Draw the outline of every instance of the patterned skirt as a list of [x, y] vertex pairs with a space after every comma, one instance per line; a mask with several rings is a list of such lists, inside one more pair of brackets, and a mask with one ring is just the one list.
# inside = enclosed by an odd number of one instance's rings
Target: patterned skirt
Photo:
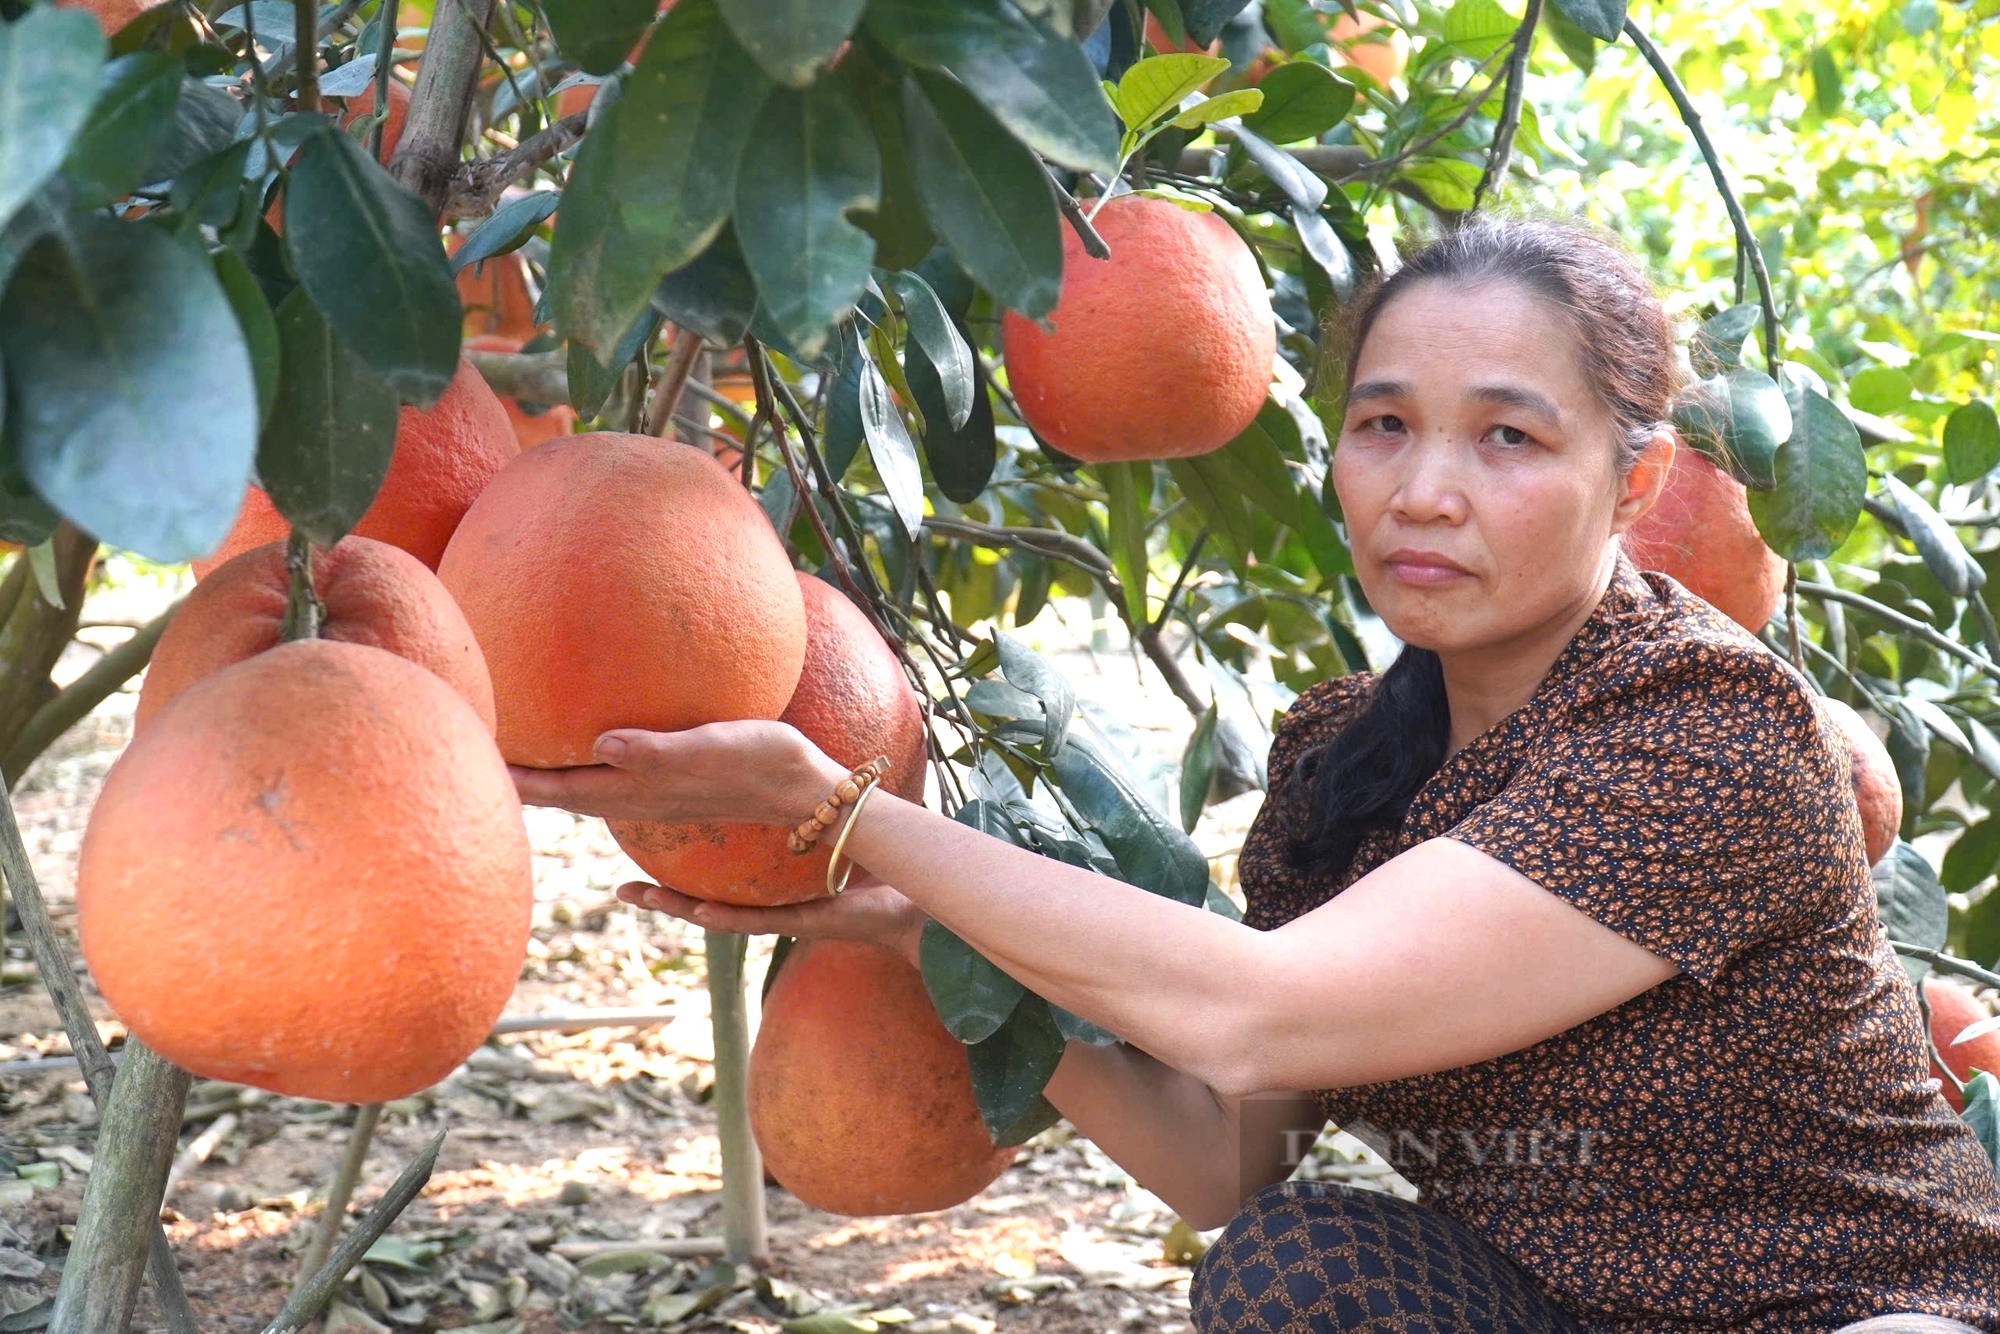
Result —
[[[1467, 1224], [1393, 1195], [1331, 1183], [1286, 1180], [1252, 1195], [1196, 1267], [1189, 1292], [1193, 1319], [1198, 1334], [1532, 1334], [1583, 1334], [1584, 1328], [1544, 1294], [1527, 1273]], [[1969, 1326], [1933, 1315], [1884, 1315], [1843, 1327], [1833, 1334], [1981, 1334]]]

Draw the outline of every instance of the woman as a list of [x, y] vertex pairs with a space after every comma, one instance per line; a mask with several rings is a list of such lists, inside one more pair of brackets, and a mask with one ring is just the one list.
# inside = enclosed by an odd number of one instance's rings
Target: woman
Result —
[[[1895, 1312], [1869, 1329], [2000, 1327], [2000, 1183], [1931, 1080], [1915, 996], [1879, 925], [1844, 758], [1819, 723], [1808, 685], [1762, 646], [1667, 579], [1635, 573], [1617, 540], [1655, 501], [1673, 455], [1674, 350], [1665, 314], [1627, 255], [1590, 235], [1555, 224], [1480, 221], [1422, 250], [1357, 306], [1334, 477], [1363, 591], [1406, 649], [1385, 673], [1323, 681], [1298, 697], [1271, 748], [1271, 792], [1239, 860], [1249, 912], [1243, 925], [1008, 846], [922, 808], [878, 793], [845, 844], [869, 879], [839, 898], [779, 909], [729, 908], [643, 885], [625, 898], [718, 930], [860, 937], [914, 953], [924, 916], [935, 916], [1032, 989], [1125, 1037], [1129, 1046], [1070, 1045], [1046, 1093], [1071, 1122], [1197, 1228], [1228, 1226], [1196, 1271], [1190, 1298], [1201, 1331], [1814, 1331]], [[845, 772], [781, 724], [732, 722], [675, 734], [610, 732], [590, 769], [516, 775], [525, 800], [621, 817], [799, 822]], [[1423, 1202], [1284, 1178], [1327, 1119], [1368, 1135], [1423, 1192]]]

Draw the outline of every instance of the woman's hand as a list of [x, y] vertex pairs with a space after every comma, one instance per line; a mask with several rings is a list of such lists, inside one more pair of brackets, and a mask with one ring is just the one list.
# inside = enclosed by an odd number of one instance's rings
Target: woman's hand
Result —
[[876, 944], [895, 951], [916, 966], [925, 913], [891, 885], [857, 873], [849, 888], [841, 894], [778, 907], [737, 906], [696, 898], [651, 883], [637, 882], [621, 885], [616, 894], [626, 902], [665, 913], [710, 930], [743, 934], [784, 934], [806, 939], [844, 939]]
[[521, 799], [525, 804], [562, 807], [585, 815], [675, 823], [729, 820], [792, 826], [807, 818], [848, 773], [788, 723], [734, 720], [673, 732], [620, 729], [604, 733], [595, 744], [597, 764], [549, 770], [509, 766]]

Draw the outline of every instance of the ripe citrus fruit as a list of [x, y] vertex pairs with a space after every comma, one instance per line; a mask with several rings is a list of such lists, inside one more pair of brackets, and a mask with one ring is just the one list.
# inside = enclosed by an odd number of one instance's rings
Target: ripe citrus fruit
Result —
[[76, 894], [82, 949], [105, 999], [139, 1039], [194, 1074], [330, 1102], [373, 1103], [409, 1095], [443, 1078], [485, 1038], [510, 996], [526, 946], [532, 903], [531, 861], [518, 795], [475, 710], [429, 671], [381, 649], [320, 639], [281, 644], [188, 685], [140, 730], [108, 774], [81, 843]]
[[1744, 486], [1689, 447], [1676, 450], [1666, 485], [1654, 507], [1622, 536], [1626, 551], [1640, 569], [1665, 573], [1756, 635], [1782, 604], [1787, 564], [1766, 546], [1749, 513]]
[[[1336, 68], [1344, 64], [1362, 69], [1385, 87], [1404, 72], [1409, 52], [1409, 39], [1402, 29], [1389, 26], [1387, 21], [1372, 13], [1362, 13], [1359, 19], [1341, 12], [1329, 26], [1328, 36], [1332, 66]], [[1389, 31], [1377, 35], [1377, 30], [1385, 28]]]
[[[467, 700], [491, 733], [495, 724], [492, 688], [482, 657], [462, 613], [433, 573], [401, 549], [365, 537], [349, 536], [331, 549], [315, 549], [312, 561], [313, 585], [326, 608], [320, 638], [368, 645], [394, 653], [430, 670]], [[170, 699], [197, 680], [279, 644], [289, 588], [284, 543], [271, 543], [231, 558], [201, 581], [175, 614], [151, 656], [135, 714], [135, 726], [142, 725]]]
[[1121, 195], [1096, 213], [1096, 226], [1112, 250], [1109, 261], [1088, 258], [1072, 229], [1063, 231], [1064, 267], [1059, 301], [1051, 315], [1052, 335], [1010, 310], [1003, 319], [1003, 345], [1009, 381], [1029, 427], [1056, 449], [1087, 462], [1172, 458], [1203, 454], [1226, 444], [1250, 424], [1266, 397], [1276, 346], [1274, 316], [1258, 267], [1247, 246], [1217, 214], [1190, 211], [1163, 199]]
[[107, 36], [113, 36], [135, 19], [167, 0], [53, 0], [58, 7], [83, 9], [93, 16]]
[[[521, 449], [504, 406], [471, 364], [463, 360], [443, 396], [430, 409], [401, 408], [391, 465], [376, 497], [353, 531], [400, 547], [434, 570], [460, 519], [486, 484]], [[192, 564], [197, 580], [234, 554], [287, 537], [289, 527], [261, 489], [249, 487], [235, 524], [221, 548]]]
[[708, 453], [675, 441], [619, 433], [595, 433], [554, 438], [522, 453], [497, 475], [465, 516], [438, 569], [483, 649], [495, 689], [500, 748], [511, 762], [538, 768], [590, 764], [595, 737], [613, 727], [677, 730], [729, 719], [777, 719], [798, 683], [805, 652], [805, 612], [789, 558], [758, 503]]
[[[411, 102], [411, 89], [396, 79], [391, 77], [388, 87], [389, 108], [383, 127], [380, 161], [386, 163], [393, 157], [403, 132]], [[364, 94], [344, 99], [340, 122], [343, 130], [361, 116], [373, 114], [375, 107], [375, 92], [373, 86]]]
[[1846, 742], [1850, 757], [1852, 786], [1860, 816], [1868, 860], [1871, 866], [1886, 856], [1898, 837], [1903, 811], [1903, 795], [1900, 781], [1886, 748], [1859, 713], [1841, 701], [1825, 697], [1816, 698], [1821, 712], [1834, 724]]
[[[924, 786], [925, 716], [895, 657], [865, 615], [837, 589], [810, 574], [796, 575], [804, 601], [807, 637], [804, 664], [797, 687], [781, 716], [837, 762], [852, 768], [884, 754], [892, 761], [886, 788], [907, 800], [921, 801]], [[786, 828], [756, 823], [679, 825], [613, 820], [608, 823], [616, 840], [639, 867], [658, 882], [697, 897], [731, 903], [766, 906], [798, 902], [825, 894], [830, 845], [799, 856], [788, 851]]]
[[[456, 279], [464, 316], [463, 332], [466, 337], [497, 336], [515, 340], [517, 345], [535, 335], [535, 298], [530, 288], [527, 262], [518, 250], [472, 263], [459, 270]], [[455, 254], [465, 241], [463, 235], [454, 235], [447, 240], [447, 252]]]
[[[1954, 1040], [1968, 1027], [1989, 1017], [1989, 1012], [1970, 990], [1958, 982], [1933, 973], [1926, 976], [1923, 983], [1924, 996], [1930, 1008], [1930, 1036], [1950, 1069], [1962, 1081], [1969, 1079], [1974, 1068], [2000, 1075], [2000, 1031], [1991, 1032], [1954, 1047]], [[1944, 1096], [1955, 1111], [1963, 1111], [1963, 1097], [1940, 1073]], [[1933, 1057], [1932, 1071], [1938, 1074], [1936, 1061]]]
[[[499, 400], [507, 414], [520, 447], [525, 449], [553, 437], [569, 435], [574, 431], [575, 411], [566, 404], [552, 405], [537, 413], [529, 413], [516, 398], [500, 395]], [[464, 346], [470, 350], [512, 353], [520, 352], [522, 342], [520, 338], [498, 335], [482, 335], [465, 339]]]
[[753, 1132], [771, 1175], [803, 1202], [844, 1216], [932, 1212], [962, 1203], [996, 1179], [1017, 1154], [1014, 1148], [994, 1148], [974, 1099], [965, 1049], [940, 1023], [918, 970], [893, 951], [871, 944], [821, 938], [799, 943], [786, 955], [766, 998], [747, 1073], [747, 1095]]

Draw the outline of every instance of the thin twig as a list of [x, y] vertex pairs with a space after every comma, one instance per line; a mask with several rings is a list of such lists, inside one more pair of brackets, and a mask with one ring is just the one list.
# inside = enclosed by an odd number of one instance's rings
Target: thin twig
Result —
[[464, 162], [451, 182], [444, 209], [445, 218], [482, 217], [492, 212], [507, 188], [566, 150], [584, 135], [588, 112], [576, 112], [559, 119], [501, 155]]
[[440, 1130], [373, 1208], [369, 1210], [329, 1260], [307, 1282], [299, 1287], [263, 1334], [298, 1334], [317, 1317], [347, 1274], [428, 1181], [446, 1134]]
[[177, 602], [110, 651], [32, 714], [0, 764], [0, 776], [10, 790], [50, 744], [146, 667], [163, 630], [181, 603]]
[[1773, 292], [1760, 245], [1750, 228], [1741, 204], [1728, 179], [1725, 168], [1685, 88], [1657, 46], [1629, 15], [1624, 24], [1624, 31], [1661, 81], [1694, 139], [1721, 194], [1739, 245], [1747, 256], [1757, 284], [1762, 311], [1767, 373], [1776, 376], [1780, 358], [1777, 314]]
[[1149, 628], [1156, 631], [1163, 627], [1169, 616], [1179, 594], [1190, 574], [1194, 569], [1210, 534], [1210, 529], [1205, 527], [1200, 530], [1165, 597], [1160, 612]]
[[1916, 945], [1891, 939], [1890, 943], [1896, 952], [1906, 957], [1927, 961], [1937, 970], [1965, 977], [1991, 987], [2000, 988], [2000, 975], [1968, 961], [1944, 953], [1940, 950]]
[[[1340, 185], [1375, 175], [1404, 163], [1464, 125], [1485, 103], [1502, 82], [1495, 77], [1451, 120], [1437, 130], [1419, 139], [1392, 156], [1374, 161], [1334, 179], [1333, 184]], [[1506, 47], [1501, 47], [1483, 61], [1468, 79], [1466, 86], [1488, 70]]]
[[1490, 145], [1487, 163], [1475, 190], [1471, 212], [1478, 212], [1489, 188], [1498, 188], [1505, 177], [1521, 116], [1527, 61], [1543, 6], [1543, 0], [1529, 0], [1525, 14], [1512, 39], [1512, 49], [1505, 75], [1507, 90], [1500, 120]]
[[170, 1197], [177, 1186], [196, 1168], [207, 1161], [214, 1151], [238, 1125], [238, 1113], [231, 1111], [222, 1114], [194, 1139], [174, 1162], [166, 1181], [164, 1196]]
[[1995, 680], [2000, 680], [2000, 666], [1987, 660], [1930, 626], [1888, 608], [1864, 596], [1835, 586], [1800, 581], [1796, 586], [1798, 592], [1845, 604], [1867, 612], [1908, 633], [1914, 634], [1946, 653], [1959, 659]]
[[313, 586], [310, 540], [293, 528], [287, 542], [285, 561], [288, 577], [288, 597], [280, 634], [281, 642], [317, 638], [324, 618], [325, 608]]
[[326, 1203], [300, 1262], [295, 1291], [303, 1287], [323, 1265], [342, 1229], [348, 1205], [360, 1176], [381, 1111], [380, 1103], [358, 1106], [355, 1123], [328, 1189]]
[[377, 119], [371, 127], [368, 146], [370, 157], [381, 162], [389, 105], [389, 88], [394, 62], [394, 45], [397, 34], [399, 0], [383, 0], [376, 16], [379, 25], [376, 64], [374, 71], [374, 108]]
[[669, 356], [655, 382], [646, 420], [646, 433], [655, 436], [663, 435], [678, 404], [703, 344], [701, 335], [689, 329], [678, 329]]
[[1098, 260], [1111, 259], [1111, 250], [1073, 195], [1050, 173], [1047, 178], [1063, 216], [1076, 233], [1086, 254]]
[[1806, 670], [1801, 647], [1801, 621], [1797, 599], [1798, 574], [1796, 564], [1788, 561], [1786, 568], [1786, 602], [1789, 656], [1793, 666], [1804, 675]]
[[317, 0], [294, 0], [294, 50], [298, 52], [295, 100], [300, 111], [311, 114], [320, 111], [317, 68], [318, 60]]

